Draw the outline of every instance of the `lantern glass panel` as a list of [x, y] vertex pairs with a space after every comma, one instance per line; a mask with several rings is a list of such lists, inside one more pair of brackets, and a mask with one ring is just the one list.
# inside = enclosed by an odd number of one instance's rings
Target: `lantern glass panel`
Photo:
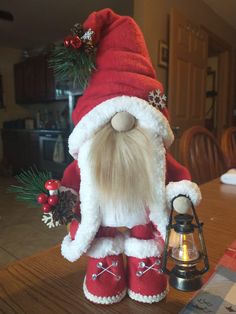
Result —
[[199, 253], [196, 247], [194, 240], [193, 234], [191, 233], [187, 234], [179, 234], [178, 233], [179, 237], [178, 243], [176, 243], [175, 247], [172, 248], [171, 256], [175, 259], [177, 260], [186, 262], [191, 261], [198, 259], [199, 255]]

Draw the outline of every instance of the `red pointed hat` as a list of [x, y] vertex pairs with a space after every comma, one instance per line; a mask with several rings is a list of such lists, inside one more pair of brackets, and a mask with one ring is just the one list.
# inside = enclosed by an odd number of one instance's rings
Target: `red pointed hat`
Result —
[[78, 100], [72, 116], [75, 127], [69, 138], [69, 149], [72, 156], [76, 159], [81, 145], [87, 140], [112, 118], [118, 112], [127, 111], [134, 116], [140, 126], [148, 129], [162, 138], [166, 148], [173, 142], [173, 134], [171, 130], [167, 119], [168, 115], [167, 110], [164, 105], [165, 98], [162, 85], [156, 78], [156, 74], [151, 62], [143, 36], [141, 31], [135, 22], [131, 17], [118, 15], [108, 8], [103, 10], [91, 13], [83, 25], [84, 30], [91, 30], [93, 32], [93, 42], [97, 45], [96, 62], [96, 68], [82, 97]]

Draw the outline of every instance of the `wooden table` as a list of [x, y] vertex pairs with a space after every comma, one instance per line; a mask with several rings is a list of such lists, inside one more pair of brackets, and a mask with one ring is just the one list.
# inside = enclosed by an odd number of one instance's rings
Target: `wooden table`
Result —
[[[0, 271], [0, 313], [28, 313], [32, 314], [61, 313], [126, 313], [140, 313], [144, 314], [149, 313], [178, 313], [181, 308], [191, 299], [193, 293], [186, 293], [171, 289], [166, 299], [156, 304], [149, 305], [136, 302], [131, 300], [127, 297], [118, 304], [106, 306], [102, 305], [95, 305], [86, 300], [83, 294], [82, 288], [82, 284], [86, 268], [86, 257], [81, 258], [78, 262], [72, 263], [67, 262], [60, 254], [60, 247], [58, 246], [39, 254], [14, 263], [5, 268]], [[219, 183], [218, 179], [201, 186], [201, 190], [203, 195], [203, 200], [198, 210], [199, 217], [204, 223], [204, 232], [211, 268], [213, 269], [219, 259], [223, 254], [225, 250], [236, 237], [236, 186], [224, 185]]]

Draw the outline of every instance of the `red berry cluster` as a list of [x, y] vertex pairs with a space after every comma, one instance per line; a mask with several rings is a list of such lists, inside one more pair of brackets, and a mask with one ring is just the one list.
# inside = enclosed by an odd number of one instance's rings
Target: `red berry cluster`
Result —
[[49, 195], [42, 193], [38, 195], [37, 200], [39, 204], [43, 204], [41, 208], [44, 213], [48, 213], [51, 211], [52, 207], [53, 206], [57, 205], [58, 201], [58, 190], [61, 184], [60, 185], [60, 181], [51, 179], [51, 180], [46, 181], [45, 186], [49, 193]]
[[69, 48], [71, 46], [76, 49], [79, 49], [82, 44], [82, 42], [80, 38], [78, 37], [80, 36], [74, 35], [75, 36], [70, 35], [68, 36], [64, 39], [64, 43], [65, 47]]

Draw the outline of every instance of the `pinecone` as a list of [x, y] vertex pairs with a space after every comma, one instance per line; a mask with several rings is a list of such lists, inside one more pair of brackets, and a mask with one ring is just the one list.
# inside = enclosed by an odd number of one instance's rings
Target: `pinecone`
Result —
[[62, 225], [66, 225], [71, 222], [73, 218], [79, 219], [78, 215], [77, 215], [73, 212], [73, 208], [74, 208], [77, 202], [77, 198], [75, 194], [74, 194], [70, 191], [64, 191], [59, 194], [59, 200], [57, 205], [55, 205], [52, 211], [53, 219], [54, 222], [58, 221]]
[[95, 52], [95, 47], [92, 41], [86, 41], [84, 44], [84, 51], [88, 54], [94, 54]]
[[77, 24], [74, 25], [72, 29], [71, 27], [71, 32], [74, 36], [76, 35], [80, 37], [81, 38], [83, 36], [84, 32], [82, 24], [77, 23]]

